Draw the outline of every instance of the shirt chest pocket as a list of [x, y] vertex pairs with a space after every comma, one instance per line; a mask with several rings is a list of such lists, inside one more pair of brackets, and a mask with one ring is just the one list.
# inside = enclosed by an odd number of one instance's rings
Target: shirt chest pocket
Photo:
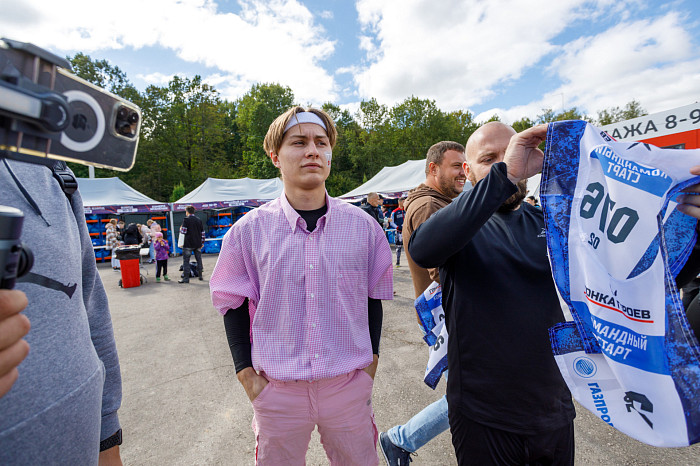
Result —
[[368, 294], [368, 289], [366, 272], [362, 270], [346, 268], [341, 268], [335, 269], [335, 274], [336, 285], [334, 288], [334, 295], [331, 300], [335, 312], [350, 319], [354, 320], [363, 314], [366, 318], [366, 313]]

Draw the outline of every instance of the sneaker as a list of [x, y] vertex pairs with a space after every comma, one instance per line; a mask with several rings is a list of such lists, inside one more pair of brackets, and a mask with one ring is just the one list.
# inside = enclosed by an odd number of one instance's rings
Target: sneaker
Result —
[[182, 280], [178, 280], [178, 283], [189, 283], [189, 280], [181, 279]]
[[199, 281], [203, 281], [203, 277], [200, 275], [198, 278]]
[[164, 275], [164, 277], [163, 277], [165, 281], [169, 281], [170, 280], [168, 276], [169, 275]]
[[160, 282], [161, 281], [160, 277], [156, 277], [156, 282]]
[[395, 268], [400, 268], [400, 264], [396, 263], [398, 264], [395, 264]]
[[379, 445], [388, 466], [404, 466], [411, 462], [412, 462], [411, 453], [393, 444], [385, 432], [381, 432], [379, 436]]

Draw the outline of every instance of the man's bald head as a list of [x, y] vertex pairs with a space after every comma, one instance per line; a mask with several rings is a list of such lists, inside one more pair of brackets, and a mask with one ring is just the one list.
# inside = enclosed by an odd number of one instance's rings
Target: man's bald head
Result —
[[[479, 181], [487, 176], [493, 164], [503, 161], [511, 138], [516, 132], [513, 128], [500, 122], [489, 122], [476, 130], [467, 141], [466, 148], [466, 161], [464, 165], [469, 180], [474, 186]], [[522, 180], [517, 185], [518, 191], [501, 206], [501, 210], [506, 211], [516, 209], [527, 194], [527, 180]]]
[[485, 144], [490, 150], [494, 150], [498, 153], [504, 153], [510, 139], [516, 132], [512, 127], [503, 123], [498, 121], [494, 121], [485, 124], [478, 128], [469, 138], [466, 145], [466, 152], [467, 162], [472, 162], [479, 152], [485, 150]]

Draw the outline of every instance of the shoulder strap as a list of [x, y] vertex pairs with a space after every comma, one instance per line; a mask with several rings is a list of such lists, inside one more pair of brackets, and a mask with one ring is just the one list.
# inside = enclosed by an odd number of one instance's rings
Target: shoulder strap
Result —
[[78, 186], [77, 179], [69, 169], [64, 161], [57, 160], [51, 168], [54, 176], [57, 180], [65, 194], [70, 200], [73, 193], [77, 190]]

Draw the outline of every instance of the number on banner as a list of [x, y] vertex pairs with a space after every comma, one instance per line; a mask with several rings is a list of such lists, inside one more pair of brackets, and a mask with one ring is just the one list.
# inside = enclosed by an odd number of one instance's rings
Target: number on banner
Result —
[[[639, 216], [636, 210], [628, 207], [620, 207], [615, 209], [616, 202], [609, 197], [601, 183], [595, 182], [589, 184], [586, 189], [590, 194], [584, 195], [580, 209], [580, 216], [585, 219], [589, 219], [594, 217], [602, 201], [603, 204], [599, 224], [600, 232], [605, 233], [609, 241], [615, 244], [621, 243], [625, 241], [638, 221]], [[592, 233], [589, 242], [596, 250], [600, 240]], [[613, 213], [608, 223], [609, 212]]]

